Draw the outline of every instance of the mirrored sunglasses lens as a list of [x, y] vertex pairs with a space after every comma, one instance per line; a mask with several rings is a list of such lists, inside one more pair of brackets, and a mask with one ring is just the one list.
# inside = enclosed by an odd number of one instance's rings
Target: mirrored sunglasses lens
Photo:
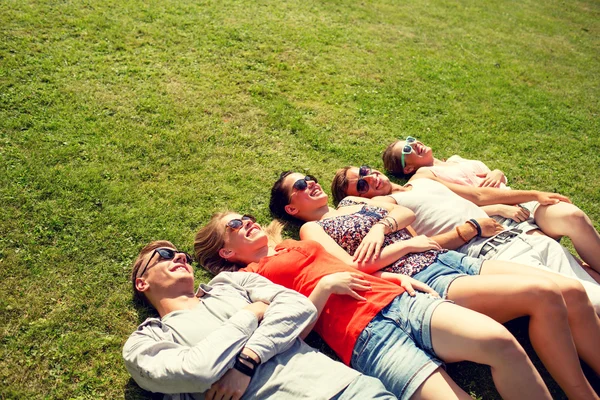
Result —
[[294, 189], [300, 191], [304, 191], [307, 187], [308, 186], [306, 180], [304, 179], [300, 179], [296, 181], [293, 186]]
[[240, 229], [243, 224], [242, 220], [240, 219], [232, 219], [227, 223], [227, 227], [228, 227], [234, 230]]
[[411, 146], [409, 145], [405, 145], [402, 152], [405, 154], [410, 154], [412, 151], [413, 150]]
[[190, 264], [193, 262], [193, 258], [190, 254], [186, 253], [184, 253], [186, 257], [186, 261], [189, 265]]
[[371, 168], [365, 165], [366, 166], [361, 166], [359, 170], [359, 176], [363, 177], [371, 174]]
[[247, 220], [254, 222], [252, 223], [256, 222], [256, 218], [254, 216], [250, 215], [243, 215], [242, 218], [243, 221], [249, 221]]
[[413, 137], [409, 136], [406, 138], [406, 142], [411, 143], [416, 141], [417, 139]]
[[357, 183], [357, 191], [360, 193], [364, 193], [368, 191], [369, 189], [369, 185], [367, 181], [363, 180], [359, 180]]
[[306, 177], [305, 175], [305, 180], [308, 181], [315, 181], [313, 182], [318, 183], [317, 179], [313, 176], [311, 175], [307, 175]]
[[166, 259], [166, 260], [174, 258], [175, 254], [175, 251], [171, 249], [157, 249], [157, 252], [162, 259]]

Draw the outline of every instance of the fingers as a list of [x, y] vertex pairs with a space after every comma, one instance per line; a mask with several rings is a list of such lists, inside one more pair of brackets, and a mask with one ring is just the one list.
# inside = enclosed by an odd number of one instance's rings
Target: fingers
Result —
[[373, 260], [377, 260], [377, 259], [379, 256], [380, 255], [383, 243], [378, 241], [375, 245], [375, 250], [373, 256]]
[[440, 296], [435, 290], [426, 284], [419, 281], [413, 279], [412, 283], [414, 288], [422, 292], [427, 293], [435, 297], [439, 298]]
[[401, 287], [402, 287], [407, 291], [410, 296], [415, 296], [416, 293], [409, 279], [403, 279], [401, 283]]
[[353, 298], [360, 301], [366, 301], [366, 297], [365, 299], [363, 296], [361, 296], [356, 292], [354, 290], [350, 290], [350, 291], [349, 295]]

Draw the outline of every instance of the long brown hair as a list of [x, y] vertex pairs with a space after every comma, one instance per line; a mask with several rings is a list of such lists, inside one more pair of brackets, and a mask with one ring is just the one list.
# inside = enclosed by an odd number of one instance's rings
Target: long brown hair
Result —
[[[194, 251], [196, 259], [201, 266], [210, 272], [215, 275], [223, 271], [235, 271], [246, 266], [241, 264], [229, 261], [221, 257], [219, 252], [225, 245], [224, 235], [225, 233], [225, 227], [221, 221], [225, 216], [234, 213], [230, 211], [214, 213], [209, 222], [196, 233], [194, 243]], [[273, 246], [282, 241], [281, 232], [284, 224], [274, 219], [264, 231], [269, 239], [269, 245]]]

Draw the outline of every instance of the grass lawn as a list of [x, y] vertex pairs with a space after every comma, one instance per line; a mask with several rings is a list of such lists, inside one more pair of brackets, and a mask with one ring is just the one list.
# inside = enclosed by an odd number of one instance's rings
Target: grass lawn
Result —
[[[533, 188], [566, 194], [600, 226], [600, 2], [591, 0], [557, 1], [421, 1], [363, 0], [290, 1], [169, 0], [158, 1], [4, 0], [0, 4], [0, 311], [0, 398], [143, 398], [147, 396], [130, 381], [121, 361], [120, 348], [141, 317], [132, 305], [128, 275], [132, 261], [143, 244], [155, 239], [169, 239], [191, 253], [194, 232], [214, 211], [232, 209], [255, 214], [263, 224], [269, 220], [267, 207], [269, 188], [282, 169], [307, 171], [328, 183], [339, 166], [365, 163], [381, 169], [381, 152], [394, 138], [413, 135], [430, 144], [441, 158], [456, 154], [480, 159], [505, 172], [514, 188]], [[488, 370], [460, 364], [450, 370], [464, 388], [485, 399], [495, 397]], [[198, 281], [208, 281], [208, 275], [198, 270]], [[556, 398], [563, 396], [553, 384]]]

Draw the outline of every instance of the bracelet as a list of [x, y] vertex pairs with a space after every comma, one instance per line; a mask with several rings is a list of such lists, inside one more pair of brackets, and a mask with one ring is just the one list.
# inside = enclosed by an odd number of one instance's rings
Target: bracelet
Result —
[[238, 355], [238, 359], [240, 359], [249, 363], [252, 365], [254, 369], [260, 365], [260, 361], [258, 362], [256, 361], [251, 357], [246, 354], [243, 353], [239, 353]]
[[395, 231], [397, 229], [395, 229], [397, 224], [396, 221], [391, 217], [387, 216], [383, 219], [386, 220], [389, 225], [390, 229], [390, 233]]
[[468, 241], [461, 233], [459, 229], [459, 226], [458, 226], [455, 228], [458, 235], [466, 244]]
[[237, 370], [243, 374], [250, 377], [253, 377], [255, 370], [254, 368], [251, 368], [245, 364], [241, 362], [239, 358], [236, 358], [233, 368]]
[[475, 227], [477, 231], [477, 235], [480, 236], [482, 235], [482, 230], [480, 225], [475, 219], [471, 219], [467, 221], [466, 222], [470, 224], [474, 227]]

